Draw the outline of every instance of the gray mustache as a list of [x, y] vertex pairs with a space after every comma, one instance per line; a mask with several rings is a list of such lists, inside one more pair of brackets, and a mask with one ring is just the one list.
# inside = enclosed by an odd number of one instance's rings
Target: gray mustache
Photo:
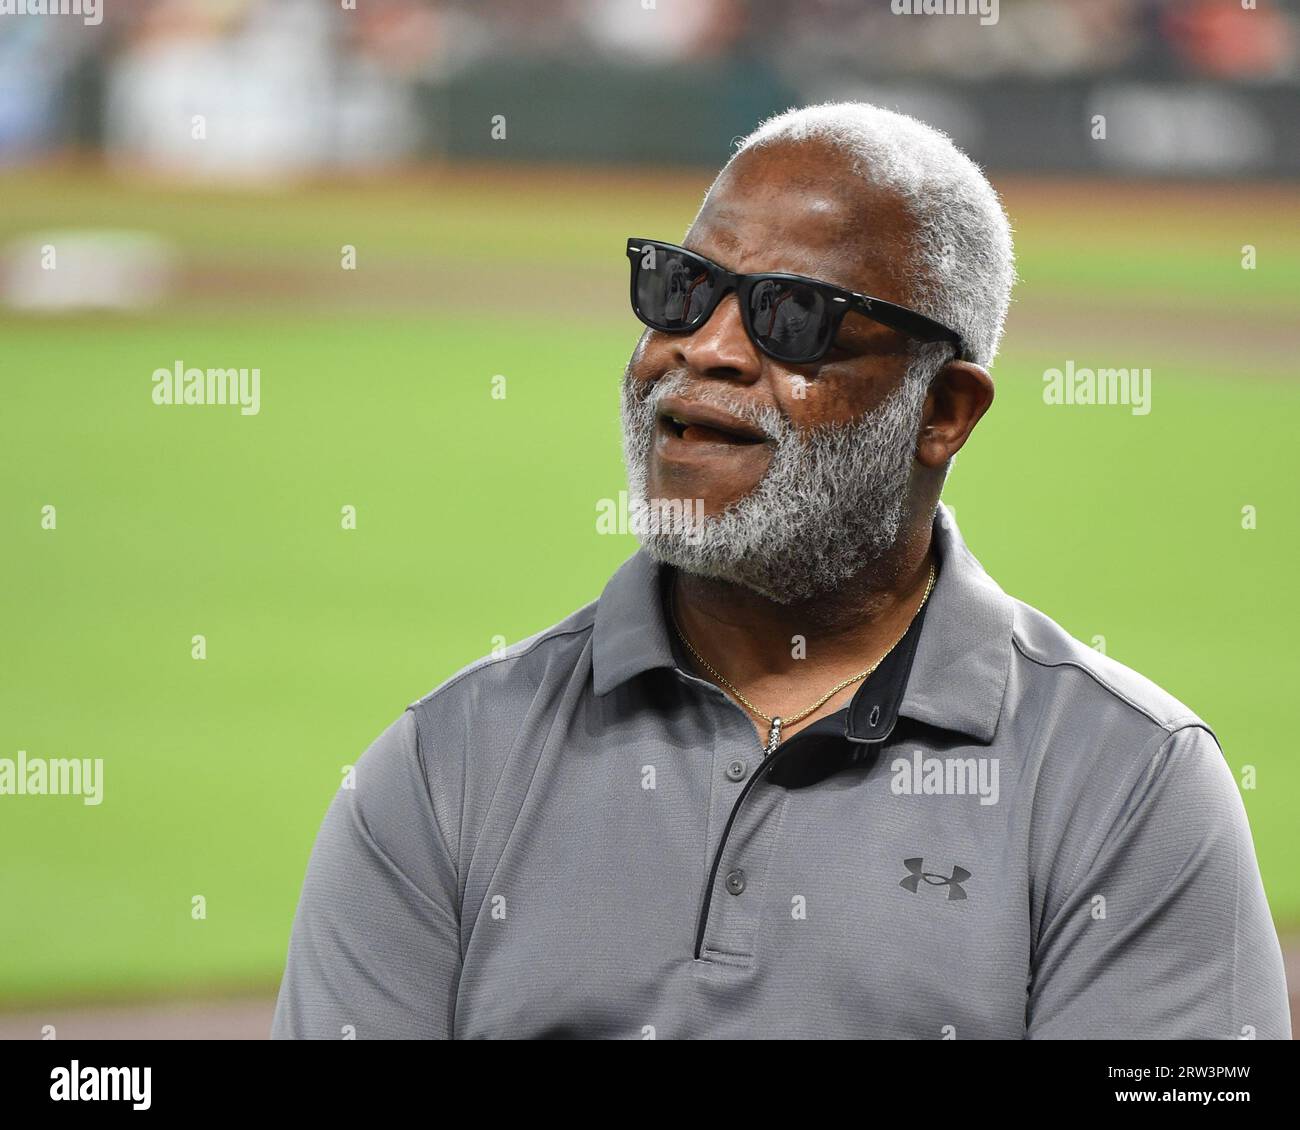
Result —
[[679, 395], [694, 402], [718, 408], [759, 429], [770, 439], [781, 441], [791, 434], [794, 426], [775, 408], [755, 404], [736, 396], [720, 386], [700, 383], [692, 380], [683, 372], [668, 373], [652, 385], [640, 401], [642, 411], [650, 421], [658, 415], [661, 402], [669, 396]]

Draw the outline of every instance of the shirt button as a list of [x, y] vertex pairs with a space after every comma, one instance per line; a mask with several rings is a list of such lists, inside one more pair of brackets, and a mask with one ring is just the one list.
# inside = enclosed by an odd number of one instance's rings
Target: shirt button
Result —
[[744, 891], [746, 884], [745, 872], [741, 869], [735, 869], [727, 874], [725, 882], [728, 891], [733, 895], [739, 895]]
[[747, 773], [747, 765], [742, 759], [734, 759], [726, 766], [726, 774], [731, 781], [740, 781], [744, 779]]

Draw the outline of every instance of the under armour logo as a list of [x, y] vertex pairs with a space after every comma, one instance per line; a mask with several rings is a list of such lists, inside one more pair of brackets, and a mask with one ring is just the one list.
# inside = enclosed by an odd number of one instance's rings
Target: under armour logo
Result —
[[923, 857], [915, 857], [902, 861], [910, 874], [900, 881], [899, 885], [913, 893], [917, 892], [922, 881], [929, 885], [948, 887], [948, 901], [964, 900], [968, 897], [960, 884], [971, 877], [971, 873], [955, 864], [950, 878], [937, 873], [923, 871]]

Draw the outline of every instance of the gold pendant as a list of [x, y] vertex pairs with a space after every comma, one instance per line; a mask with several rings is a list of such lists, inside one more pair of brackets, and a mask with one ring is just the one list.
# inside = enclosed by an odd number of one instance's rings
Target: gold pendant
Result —
[[780, 737], [782, 722], [780, 717], [772, 718], [766, 746], [764, 752], [766, 756], [770, 756], [776, 749], [780, 741]]

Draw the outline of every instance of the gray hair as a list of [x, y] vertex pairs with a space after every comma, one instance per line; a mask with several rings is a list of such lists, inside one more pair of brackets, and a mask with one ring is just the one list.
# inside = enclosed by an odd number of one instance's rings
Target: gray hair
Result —
[[978, 167], [945, 134], [909, 116], [864, 103], [837, 102], [792, 109], [766, 120], [743, 140], [719, 176], [743, 153], [770, 145], [811, 141], [820, 142], [848, 158], [854, 175], [899, 194], [918, 227], [914, 249], [918, 278], [909, 302], [914, 308], [960, 332], [970, 359], [984, 367], [992, 363], [1001, 336], [1015, 275], [1010, 225], [997, 193]]

